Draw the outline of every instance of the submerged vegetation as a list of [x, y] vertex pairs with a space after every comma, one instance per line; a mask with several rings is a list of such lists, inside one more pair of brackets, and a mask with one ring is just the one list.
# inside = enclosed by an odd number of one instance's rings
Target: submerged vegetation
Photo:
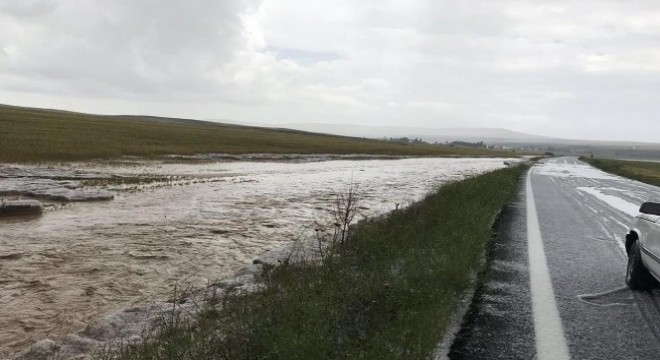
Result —
[[584, 161], [604, 171], [643, 182], [651, 185], [660, 186], [660, 163], [652, 162], [605, 159], [581, 157], [580, 160]]
[[156, 157], [171, 154], [185, 155], [207, 153], [245, 154], [253, 153], [310, 154], [373, 154], [441, 156], [511, 156], [511, 153], [467, 148], [454, 148], [440, 145], [395, 143], [383, 141], [303, 132], [299, 131], [242, 126], [200, 121], [139, 116], [105, 116], [50, 110], [27, 108], [0, 105], [0, 162], [62, 161], [118, 158], [126, 155]]
[[171, 314], [163, 317], [155, 330], [140, 342], [122, 346], [114, 351], [97, 354], [103, 360], [159, 359], [428, 359], [443, 336], [458, 301], [470, 286], [474, 275], [482, 265], [481, 259], [492, 231], [493, 222], [501, 208], [515, 196], [524, 167], [511, 167], [443, 186], [419, 202], [376, 219], [363, 220], [347, 229], [345, 224], [357, 208], [355, 193], [349, 191], [347, 196], [337, 198], [338, 209], [349, 209], [336, 218], [335, 230], [329, 230], [328, 237], [319, 236], [339, 248], [325, 254], [320, 261], [285, 262], [276, 268], [264, 267], [262, 290], [248, 293], [227, 288], [223, 296], [211, 296], [193, 316], [178, 311], [175, 301]]

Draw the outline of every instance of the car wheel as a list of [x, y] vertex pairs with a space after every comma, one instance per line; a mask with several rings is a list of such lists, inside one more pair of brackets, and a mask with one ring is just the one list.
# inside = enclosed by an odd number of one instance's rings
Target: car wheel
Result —
[[641, 252], [639, 246], [638, 241], [634, 241], [630, 246], [626, 276], [626, 283], [628, 287], [634, 290], [648, 290], [653, 287], [654, 282], [652, 276], [644, 266], [641, 259]]

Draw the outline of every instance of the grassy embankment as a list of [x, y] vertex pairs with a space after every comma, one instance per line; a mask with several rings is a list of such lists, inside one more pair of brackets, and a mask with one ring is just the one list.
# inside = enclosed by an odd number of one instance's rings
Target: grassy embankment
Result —
[[450, 156], [511, 156], [511, 152], [499, 152], [482, 149], [462, 148], [442, 146], [405, 144], [374, 140], [309, 133], [298, 131], [241, 126], [180, 119], [170, 119], [140, 116], [102, 116], [60, 111], [17, 107], [0, 105], [0, 162], [26, 162], [101, 159], [117, 158], [126, 155], [154, 157], [170, 154], [221, 153], [235, 154], [254, 153], [341, 154], [372, 154]]
[[406, 209], [395, 211], [381, 218], [363, 221], [353, 227], [350, 239], [340, 250], [342, 255], [327, 258], [321, 264], [301, 263], [283, 265], [264, 272], [265, 291], [250, 294], [232, 293], [220, 299], [211, 299], [189, 323], [176, 316], [167, 317], [150, 339], [136, 346], [124, 347], [121, 352], [100, 355], [103, 359], [428, 359], [444, 334], [450, 317], [458, 301], [471, 284], [473, 274], [483, 266], [481, 259], [492, 233], [493, 222], [500, 209], [515, 196], [524, 168], [515, 166], [444, 186]]
[[580, 160], [584, 161], [604, 171], [650, 184], [656, 186], [660, 186], [660, 163], [636, 161], [605, 159], [581, 157]]

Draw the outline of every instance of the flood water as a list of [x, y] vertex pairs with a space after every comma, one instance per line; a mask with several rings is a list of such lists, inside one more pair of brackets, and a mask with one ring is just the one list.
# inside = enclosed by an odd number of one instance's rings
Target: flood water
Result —
[[315, 162], [228, 162], [173, 164], [158, 162], [99, 164], [80, 163], [51, 166], [0, 165], [0, 199], [14, 199], [28, 195], [42, 200], [46, 210], [40, 217], [0, 219], [0, 355], [10, 353], [46, 337], [57, 337], [82, 328], [93, 319], [137, 303], [168, 296], [176, 283], [201, 286], [232, 273], [265, 251], [287, 244], [304, 235], [316, 220], [323, 220], [335, 192], [344, 189], [352, 182], [357, 184], [361, 198], [361, 217], [378, 215], [415, 201], [442, 183], [502, 167], [504, 159], [441, 159], [426, 158], [394, 160], [339, 160]]

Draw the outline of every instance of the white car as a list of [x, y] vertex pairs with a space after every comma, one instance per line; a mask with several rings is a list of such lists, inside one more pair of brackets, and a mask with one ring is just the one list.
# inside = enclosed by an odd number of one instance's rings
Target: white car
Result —
[[638, 290], [647, 290], [655, 286], [660, 279], [660, 203], [648, 202], [642, 205], [633, 225], [626, 237], [625, 245], [628, 256], [628, 262], [626, 276], [626, 283], [631, 289]]

